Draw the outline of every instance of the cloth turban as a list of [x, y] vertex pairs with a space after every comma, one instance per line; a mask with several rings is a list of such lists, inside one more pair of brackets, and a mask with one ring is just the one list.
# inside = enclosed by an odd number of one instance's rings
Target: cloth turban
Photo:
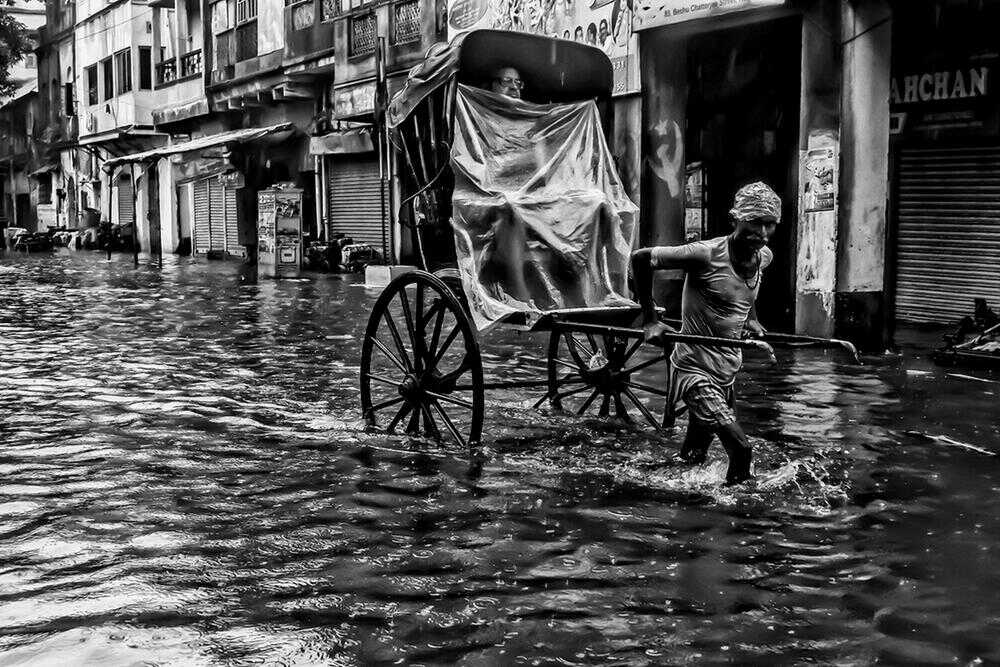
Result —
[[730, 213], [736, 220], [741, 222], [752, 219], [770, 218], [780, 223], [781, 215], [781, 201], [779, 197], [769, 186], [762, 182], [756, 182], [744, 186], [737, 191], [734, 200], [734, 205]]

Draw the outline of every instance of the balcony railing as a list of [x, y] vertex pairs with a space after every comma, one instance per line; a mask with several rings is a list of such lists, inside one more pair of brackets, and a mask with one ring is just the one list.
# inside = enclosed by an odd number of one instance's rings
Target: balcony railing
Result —
[[236, 60], [241, 61], [256, 57], [258, 55], [257, 24], [257, 19], [251, 21], [237, 26], [236, 31]]
[[182, 55], [180, 59], [180, 76], [183, 78], [195, 76], [201, 74], [203, 70], [203, 62], [201, 48]]
[[161, 62], [156, 65], [156, 85], [159, 87], [167, 84], [177, 79], [177, 67], [176, 58], [170, 58]]

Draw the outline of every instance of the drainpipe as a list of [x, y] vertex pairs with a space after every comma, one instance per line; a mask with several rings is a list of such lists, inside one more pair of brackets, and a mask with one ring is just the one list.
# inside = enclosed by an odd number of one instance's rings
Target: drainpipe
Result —
[[316, 220], [319, 228], [317, 231], [317, 239], [321, 241], [327, 241], [327, 236], [325, 222], [323, 214], [324, 189], [322, 184], [323, 180], [321, 172], [321, 160], [319, 155], [313, 155], [314, 169], [314, 185], [315, 201], [314, 203]]

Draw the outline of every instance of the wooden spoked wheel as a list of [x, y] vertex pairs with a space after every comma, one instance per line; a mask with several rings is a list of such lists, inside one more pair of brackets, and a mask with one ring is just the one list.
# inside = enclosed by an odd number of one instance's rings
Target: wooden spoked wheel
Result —
[[647, 377], [639, 378], [640, 373], [647, 370], [666, 366], [666, 354], [661, 350], [643, 352], [643, 340], [616, 334], [595, 334], [574, 332], [569, 325], [566, 329], [558, 328], [551, 332], [548, 354], [548, 391], [546, 396], [553, 408], [583, 416], [588, 414], [603, 417], [613, 416], [631, 422], [636, 415], [655, 429], [663, 427], [663, 419], [657, 417], [653, 410], [665, 405], [667, 395], [665, 367], [658, 373], [647, 371]]
[[441, 279], [422, 271], [414, 271], [395, 278], [379, 296], [370, 315], [362, 348], [360, 388], [363, 415], [368, 429], [422, 435], [439, 440], [450, 439], [465, 447], [475, 447], [481, 437], [484, 409], [484, 386], [482, 362], [476, 333], [458, 298]]

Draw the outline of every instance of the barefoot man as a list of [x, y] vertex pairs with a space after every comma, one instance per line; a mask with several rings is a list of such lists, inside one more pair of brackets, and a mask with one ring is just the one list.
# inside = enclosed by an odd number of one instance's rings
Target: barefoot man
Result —
[[[642, 307], [646, 342], [664, 345], [663, 334], [674, 330], [658, 321], [652, 297], [653, 271], [659, 269], [679, 269], [685, 272], [682, 300], [682, 333], [736, 339], [746, 336], [759, 336], [765, 331], [756, 320], [754, 305], [759, 289], [763, 270], [771, 263], [773, 255], [766, 245], [780, 220], [781, 202], [776, 193], [764, 183], [756, 182], [745, 186], [738, 191], [730, 215], [733, 231], [730, 235], [678, 246], [645, 248], [635, 251], [631, 258], [637, 299]], [[677, 343], [671, 354], [668, 409], [688, 409], [689, 425], [680, 456], [687, 463], [702, 463], [715, 436], [719, 437], [730, 459], [725, 483], [734, 484], [750, 479], [751, 447], [735, 416], [733, 383], [742, 363], [741, 349]]]

